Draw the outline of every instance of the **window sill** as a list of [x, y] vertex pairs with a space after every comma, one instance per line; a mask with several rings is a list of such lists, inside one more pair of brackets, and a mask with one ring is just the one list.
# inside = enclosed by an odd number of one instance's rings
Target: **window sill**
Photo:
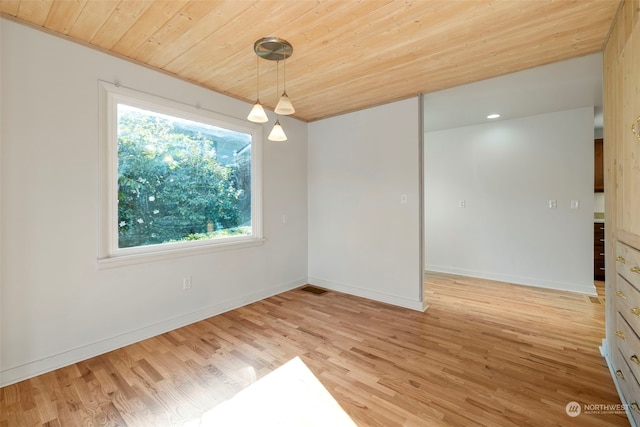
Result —
[[218, 243], [204, 246], [184, 248], [169, 249], [155, 252], [151, 252], [113, 256], [97, 259], [97, 265], [98, 269], [103, 269], [114, 268], [144, 263], [163, 261], [178, 258], [239, 249], [263, 245], [265, 241], [264, 237], [255, 239], [223, 243]]

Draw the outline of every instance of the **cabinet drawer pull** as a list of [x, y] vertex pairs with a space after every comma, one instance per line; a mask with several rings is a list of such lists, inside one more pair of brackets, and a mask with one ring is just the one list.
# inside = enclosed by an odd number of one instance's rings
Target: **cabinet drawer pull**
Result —
[[637, 365], [640, 365], [640, 360], [635, 354], [631, 356], [630, 359], [633, 362]]
[[637, 402], [638, 401], [635, 401], [630, 404], [631, 408], [635, 410], [636, 412], [640, 413], [640, 407]]
[[627, 299], [627, 297], [623, 292], [618, 290], [617, 292], [616, 290], [616, 295], [621, 298], [625, 300]]
[[632, 272], [638, 274], [640, 274], [640, 267], [639, 267], [635, 266], [637, 267], [633, 267], [629, 270]]
[[640, 308], [634, 307], [629, 311], [635, 315], [640, 317]]
[[627, 263], [626, 262], [625, 258], [621, 256], [617, 256], [616, 259], [616, 261], [625, 264], [623, 263]]
[[638, 116], [638, 118], [632, 123], [631, 130], [638, 140], [640, 140], [640, 116]]
[[605, 242], [605, 239], [599, 239], [600, 242]]
[[624, 380], [625, 380], [624, 374], [620, 371], [622, 370], [617, 370], [616, 372], [616, 376], [621, 379]]
[[605, 256], [605, 254], [603, 253], [598, 254], [601, 256]]
[[617, 336], [623, 340], [627, 339], [626, 338], [624, 334], [621, 330], [616, 330], [615, 335], [616, 333], [616, 337]]

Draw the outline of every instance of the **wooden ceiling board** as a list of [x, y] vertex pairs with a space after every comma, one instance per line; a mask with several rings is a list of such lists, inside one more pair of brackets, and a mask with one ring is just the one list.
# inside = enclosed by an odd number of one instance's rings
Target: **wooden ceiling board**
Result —
[[45, 22], [53, 2], [53, 0], [43, 0], [37, 2], [33, 1], [25, 2], [26, 1], [21, 1], [18, 7], [17, 15], [19, 18], [39, 26], [42, 26]]
[[[378, 2], [366, 12], [359, 8], [353, 16], [334, 16], [329, 22], [335, 23], [331, 29], [325, 26], [326, 32], [305, 44], [305, 50], [297, 54], [295, 36], [287, 38], [294, 44], [294, 56], [291, 61], [287, 61], [288, 92], [298, 111], [303, 112], [323, 105], [326, 111], [321, 115], [331, 116], [335, 114], [337, 104], [346, 104], [342, 111], [352, 111], [362, 105], [352, 95], [364, 83], [369, 87], [362, 87], [358, 95], [368, 106], [416, 95], [417, 90], [405, 91], [401, 94], [386, 92], [387, 80], [395, 78], [385, 72], [391, 67], [397, 67], [399, 72], [398, 80], [404, 80], [404, 66], [397, 59], [410, 45], [414, 51], [413, 56], [422, 56], [423, 44], [422, 37], [410, 38], [402, 37], [402, 33], [411, 33], [412, 29], [407, 27], [418, 25], [417, 16], [433, 13], [433, 22], [442, 22], [446, 16], [454, 15], [461, 8], [470, 7], [470, 2], [421, 2], [416, 6], [398, 8], [396, 2]], [[269, 92], [264, 103], [272, 107], [278, 99]], [[317, 94], [317, 81], [324, 81], [322, 94]], [[377, 97], [386, 90], [385, 100], [380, 101]], [[311, 92], [316, 92], [315, 98], [303, 96]], [[326, 22], [325, 15], [316, 20], [321, 23]], [[272, 74], [265, 81], [274, 81], [276, 76]], [[394, 43], [388, 42], [396, 35]], [[304, 78], [310, 74], [314, 79]], [[370, 6], [374, 2], [363, 2]], [[350, 77], [345, 79], [347, 70]]]
[[[295, 118], [312, 121], [488, 78], [601, 51], [620, 0], [386, 0], [119, 0], [1, 0], [0, 11], [3, 16], [55, 33], [176, 76], [215, 91], [253, 103], [256, 97], [256, 59], [252, 45], [257, 39], [268, 36], [282, 37], [293, 44], [294, 54], [286, 63], [287, 91], [296, 109]], [[280, 88], [276, 90], [276, 63], [260, 59], [260, 99], [266, 108], [273, 108], [282, 89], [283, 65], [279, 66]]]
[[[463, 31], [452, 31], [450, 39], [442, 38], [431, 43], [431, 48], [439, 58], [428, 56], [423, 58], [410, 55], [394, 58], [399, 66], [381, 62], [380, 66], [372, 67], [368, 61], [354, 61], [349, 71], [352, 76], [367, 75], [378, 80], [380, 87], [379, 91], [384, 90], [394, 93], [398, 99], [407, 97], [418, 92], [430, 92], [457, 85], [487, 78], [568, 58], [564, 55], [570, 50], [571, 58], [602, 50], [602, 38], [596, 37], [594, 43], [576, 43], [575, 35], [570, 32], [566, 34], [554, 32], [551, 34], [535, 31], [536, 25], [521, 25], [520, 27], [504, 26], [490, 38], [471, 38]], [[341, 97], [349, 91], [350, 82], [343, 81], [329, 86], [336, 95], [326, 97], [342, 107], [348, 107]], [[520, 31], [530, 31], [528, 49], [520, 49], [514, 34]], [[372, 97], [376, 97], [376, 93], [359, 94], [358, 101], [373, 102]], [[351, 102], [351, 109], [359, 109], [360, 102]], [[300, 102], [296, 102], [296, 108], [303, 110], [305, 106]], [[536, 19], [543, 21], [547, 18], [541, 13]], [[297, 99], [293, 91], [288, 91], [292, 99]], [[316, 75], [319, 80], [325, 81], [330, 80]], [[505, 43], [505, 40], [514, 40], [514, 43]], [[561, 44], [555, 42], [564, 37]], [[328, 110], [319, 114], [331, 114]], [[399, 75], [403, 78], [391, 78]]]
[[17, 16], [19, 8], [20, 0], [2, 0], [0, 3], [0, 10], [5, 14], [9, 16]]
[[53, 31], [64, 34], [68, 34], [85, 6], [86, 0], [80, 1], [70, 1], [53, 3], [45, 21], [44, 26]]
[[[115, 0], [106, 0], [102, 1], [90, 1], [86, 2], [78, 17], [72, 26], [68, 34], [72, 38], [92, 45], [92, 41], [95, 36], [111, 16], [113, 12], [117, 7], [119, 2]], [[48, 26], [44, 28], [50, 29]]]
[[[203, 38], [207, 33], [201, 37], [197, 34], [207, 31], [207, 19], [208, 15], [215, 7], [214, 2], [197, 2], [189, 1], [185, 5], [166, 21], [142, 44], [137, 47], [131, 57], [138, 61], [149, 64], [153, 61], [153, 66], [161, 68], [181, 53], [182, 49], [179, 45], [179, 40], [184, 36], [184, 40], [183, 45], [186, 46], [199, 38]], [[191, 35], [184, 35], [190, 33]]]
[[113, 46], [124, 36], [125, 36], [149, 7], [153, 4], [153, 0], [138, 0], [134, 2], [121, 2], [114, 10], [91, 41], [92, 44], [107, 50], [112, 50]]
[[154, 35], [169, 22], [171, 18], [179, 12], [190, 0], [165, 0], [165, 1], [153, 3], [135, 23], [123, 37], [113, 46], [112, 50], [120, 55], [134, 58], [139, 61], [136, 54], [143, 45], [151, 43], [152, 37]]
[[[262, 37], [254, 37], [254, 34], [274, 35], [269, 32], [278, 27], [283, 12], [291, 13], [295, 16], [306, 12], [313, 3], [295, 0], [289, 3], [279, 2], [266, 2], [257, 3], [246, 9], [241, 13], [230, 17], [205, 39], [200, 43], [194, 46], [166, 66], [168, 71], [187, 76], [194, 81], [201, 81], [208, 78], [210, 73], [219, 70], [226, 74], [243, 63], [252, 67], [255, 62], [255, 55], [253, 51], [253, 42]], [[287, 35], [279, 32], [278, 36], [287, 39]], [[244, 31], [237, 30], [244, 27]], [[196, 68], [192, 65], [197, 62]]]
[[[244, 99], [255, 100], [256, 92], [256, 58], [253, 54], [253, 45], [252, 34], [239, 45], [240, 49], [231, 56], [222, 59], [217, 65], [214, 71], [202, 70], [204, 74], [196, 79], [200, 79], [207, 87], [214, 87], [224, 80], [228, 92], [233, 93]], [[270, 35], [277, 35], [291, 42], [294, 47], [293, 54], [296, 59], [299, 54], [297, 47], [299, 40], [305, 40], [305, 34], [300, 33], [300, 29], [319, 33], [328, 31], [325, 26], [317, 32], [316, 25], [319, 20], [317, 7], [308, 8], [314, 4], [306, 1], [307, 10], [301, 10], [296, 19], [290, 22], [280, 19], [260, 23], [260, 28], [252, 28], [253, 32]], [[275, 82], [276, 78], [276, 63], [272, 61], [260, 61], [260, 69], [262, 86], [260, 98], [266, 106], [274, 107], [277, 101]], [[334, 18], [343, 17], [350, 10], [341, 2], [329, 2], [323, 1], [323, 13], [331, 14]], [[281, 83], [285, 71], [289, 81], [294, 76], [290, 70], [293, 59], [280, 66]], [[244, 62], [248, 53], [253, 59], [253, 66], [248, 68], [238, 68], [236, 64]], [[228, 70], [236, 67], [232, 81], [227, 78]], [[365, 3], [368, 8], [375, 7], [379, 2], [371, 1]], [[313, 72], [313, 68], [308, 68], [299, 73], [308, 75], [309, 71]], [[300, 64], [296, 67], [300, 70], [305, 64]], [[246, 81], [252, 81], [254, 85], [247, 85]], [[302, 5], [305, 2], [293, 2]], [[278, 95], [283, 91], [281, 86]]]

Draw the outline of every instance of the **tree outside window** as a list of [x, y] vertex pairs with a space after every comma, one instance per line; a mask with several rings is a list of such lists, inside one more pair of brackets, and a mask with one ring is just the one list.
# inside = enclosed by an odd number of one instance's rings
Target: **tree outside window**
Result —
[[117, 210], [118, 248], [126, 248], [186, 241], [213, 239], [251, 234], [251, 134], [244, 133], [142, 109], [122, 103], [117, 103]]

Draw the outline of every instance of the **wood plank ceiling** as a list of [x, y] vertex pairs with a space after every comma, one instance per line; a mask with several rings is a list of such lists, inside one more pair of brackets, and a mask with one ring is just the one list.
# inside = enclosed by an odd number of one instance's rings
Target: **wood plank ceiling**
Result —
[[[286, 89], [297, 111], [294, 116], [305, 121], [312, 121], [380, 104], [562, 60], [601, 51], [620, 0], [221, 0], [0, 0], [0, 13], [4, 17], [34, 26], [176, 76], [202, 86], [253, 103], [256, 96], [256, 56], [253, 52], [253, 42], [265, 36], [283, 37], [293, 45], [293, 55], [286, 63]], [[275, 62], [261, 60], [261, 102], [272, 109], [277, 100]]]

